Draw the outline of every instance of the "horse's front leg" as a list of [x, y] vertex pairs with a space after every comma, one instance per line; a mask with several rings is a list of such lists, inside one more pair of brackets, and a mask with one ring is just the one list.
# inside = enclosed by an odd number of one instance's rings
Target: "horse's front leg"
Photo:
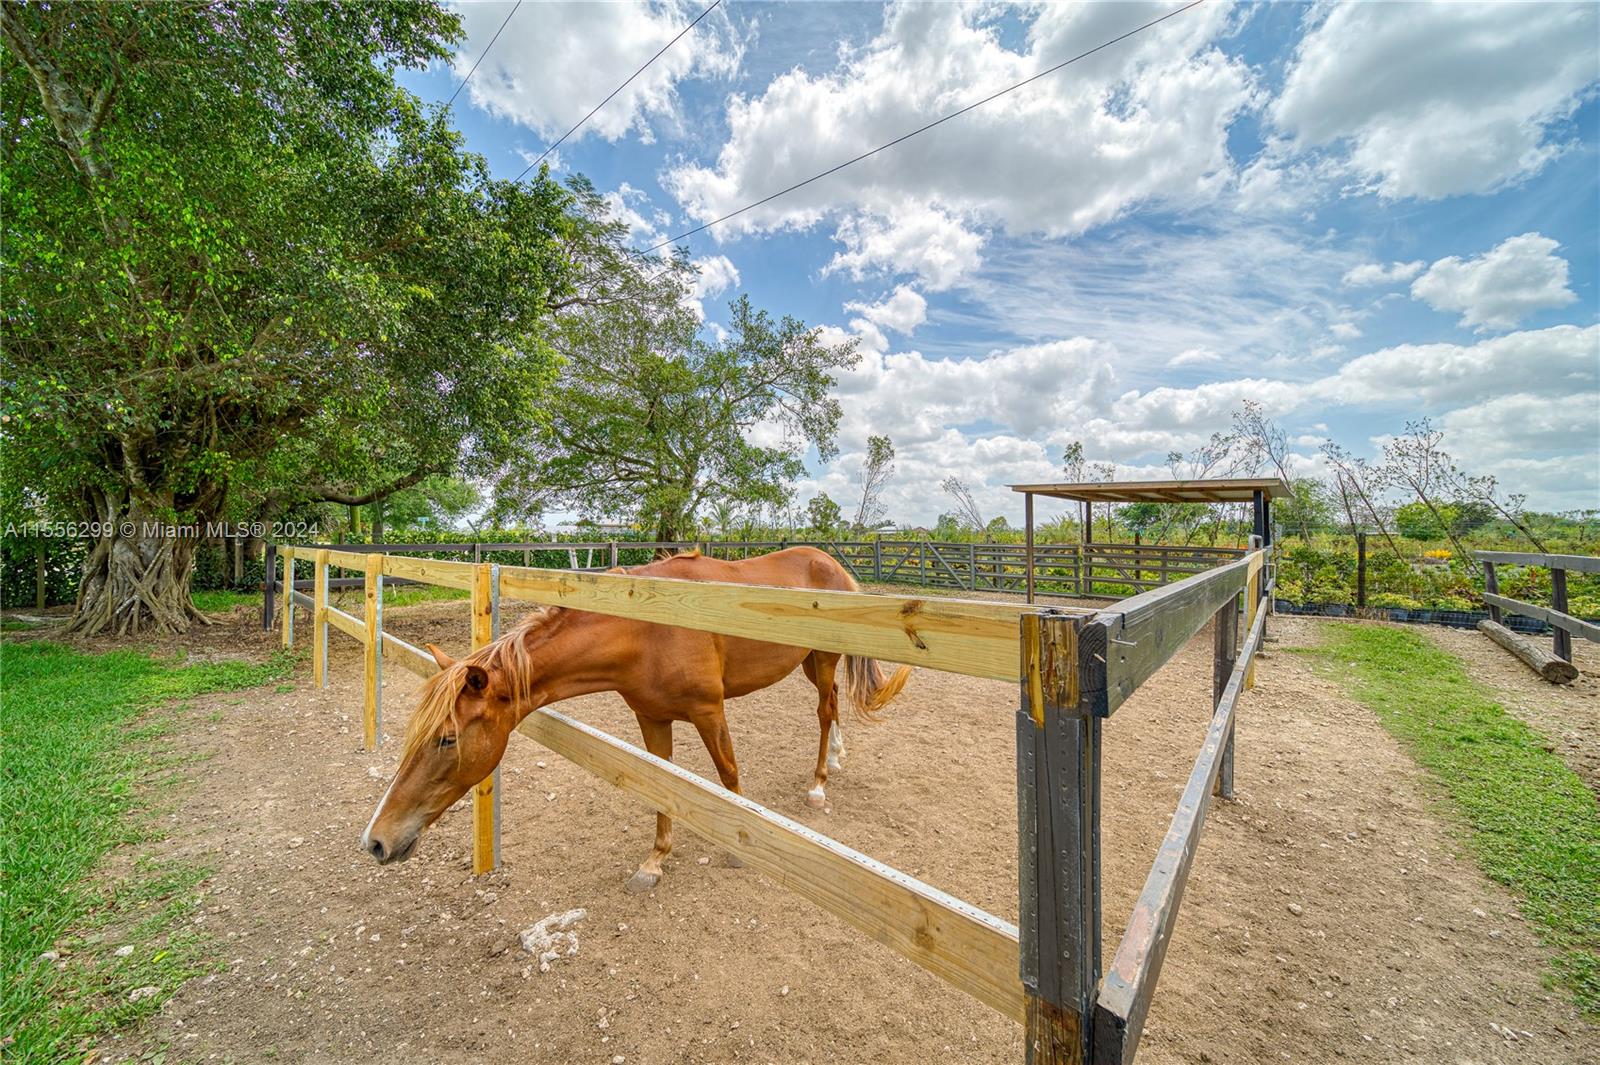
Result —
[[[653, 889], [659, 882], [663, 874], [662, 862], [672, 849], [672, 820], [667, 815], [657, 813], [656, 818], [656, 834], [653, 849], [627, 884], [630, 892], [644, 892]], [[657, 721], [637, 715], [646, 748], [650, 753], [671, 762], [673, 747], [671, 721]]]

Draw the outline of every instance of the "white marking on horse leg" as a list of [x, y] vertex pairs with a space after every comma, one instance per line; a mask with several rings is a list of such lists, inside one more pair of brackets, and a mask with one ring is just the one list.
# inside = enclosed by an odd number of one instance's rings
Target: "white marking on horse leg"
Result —
[[826, 802], [826, 795], [823, 787], [819, 785], [814, 787], [807, 792], [806, 800], [808, 805], [814, 808], [822, 808]]
[[841, 727], [837, 722], [833, 722], [830, 727], [829, 744], [829, 752], [827, 760], [827, 766], [830, 771], [836, 771], [840, 769], [840, 765], [845, 754]]

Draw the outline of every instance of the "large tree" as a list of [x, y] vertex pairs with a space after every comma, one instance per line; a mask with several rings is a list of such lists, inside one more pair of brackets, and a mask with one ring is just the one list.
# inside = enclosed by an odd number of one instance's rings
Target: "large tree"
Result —
[[4, 109], [4, 438], [8, 475], [21, 477], [58, 512], [103, 523], [84, 568], [75, 626], [82, 631], [182, 630], [199, 618], [187, 596], [195, 539], [164, 535], [158, 527], [216, 519], [239, 484], [268, 493], [338, 495], [455, 466], [458, 448], [485, 462], [503, 456], [512, 426], [524, 424], [552, 363], [540, 327], [550, 302], [566, 296], [564, 191], [541, 177], [527, 186], [493, 180], [444, 119], [395, 85], [394, 70], [445, 57], [459, 34], [458, 19], [430, 2], [395, 0], [379, 4], [219, 3], [5, 3], [0, 27], [8, 55], [0, 80]]
[[521, 521], [557, 507], [599, 519], [631, 519], [665, 542], [691, 536], [702, 510], [722, 504], [751, 510], [788, 503], [808, 447], [826, 461], [833, 458], [841, 408], [831, 394], [835, 371], [853, 366], [860, 359], [854, 342], [834, 345], [793, 317], [776, 318], [741, 296], [730, 304], [726, 329], [711, 331], [688, 302], [695, 269], [681, 256], [663, 260], [628, 251], [626, 228], [609, 216], [603, 202], [581, 181], [572, 187], [583, 222], [567, 250], [580, 272], [573, 295], [561, 303], [550, 336], [564, 362], [541, 419], [524, 434], [521, 454], [503, 467], [497, 480], [495, 518]]

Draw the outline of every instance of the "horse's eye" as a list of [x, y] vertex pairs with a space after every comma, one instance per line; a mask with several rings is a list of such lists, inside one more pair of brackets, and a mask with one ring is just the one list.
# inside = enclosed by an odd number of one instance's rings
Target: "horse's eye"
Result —
[[455, 746], [456, 741], [456, 737], [452, 735], [440, 737], [437, 742], [437, 746], [442, 749]]

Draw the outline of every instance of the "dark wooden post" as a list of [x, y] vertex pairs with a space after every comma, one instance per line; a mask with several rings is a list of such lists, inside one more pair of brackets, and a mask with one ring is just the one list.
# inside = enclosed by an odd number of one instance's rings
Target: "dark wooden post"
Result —
[[1267, 530], [1267, 497], [1265, 491], [1261, 489], [1256, 489], [1252, 491], [1253, 515], [1253, 534], [1261, 538], [1263, 544], [1270, 542]]
[[1025, 541], [1026, 601], [1030, 604], [1035, 603], [1035, 563], [1034, 558], [1035, 540], [1034, 517], [1034, 498], [1032, 493], [1024, 493], [1025, 503]]
[[[1499, 595], [1495, 563], [1488, 561], [1484, 561], [1485, 587], [1486, 592], [1493, 595]], [[1497, 624], [1502, 624], [1502, 617], [1500, 607], [1490, 602], [1487, 606], [1490, 616], [1490, 620]]]
[[[1551, 568], [1552, 584], [1552, 606], [1555, 611], [1565, 614], [1568, 610], [1567, 574], [1565, 569]], [[1570, 663], [1572, 658], [1571, 633], [1557, 626], [1554, 630], [1553, 649], [1555, 656]]]
[[[263, 631], [271, 631], [275, 612], [275, 594], [277, 578], [276, 571], [276, 558], [277, 550], [275, 544], [269, 542], [265, 545], [263, 580], [263, 598], [262, 627]], [[287, 589], [285, 593], [286, 604], [292, 605], [292, 600]]]
[[1356, 535], [1357, 557], [1357, 597], [1356, 606], [1365, 608], [1367, 600], [1367, 582], [1366, 578], [1367, 542], [1365, 531], [1358, 531]]
[[1105, 628], [1080, 617], [1030, 613], [1021, 618], [1023, 659], [1021, 705], [1017, 717], [1017, 769], [1019, 824], [1019, 932], [1021, 977], [1026, 997], [1025, 1042], [1027, 1061], [1033, 1065], [1062, 1065], [1090, 1061], [1093, 1005], [1101, 967], [1100, 845], [1101, 717], [1094, 713], [1095, 695], [1104, 696]]
[[41, 539], [36, 550], [36, 596], [36, 609], [44, 609], [47, 604], [47, 542]]
[[[1214, 616], [1213, 697], [1213, 708], [1220, 703], [1234, 668], [1237, 656], [1238, 622], [1238, 611], [1235, 598], [1231, 597]], [[1231, 727], [1219, 762], [1219, 770], [1213, 794], [1225, 799], [1233, 799], [1234, 734]]]
[[881, 583], [883, 579], [882, 570], [882, 564], [881, 535], [874, 537], [873, 544], [873, 557], [874, 577], [875, 581]]
[[976, 541], [971, 541], [969, 545], [969, 590], [976, 592], [978, 567], [976, 548]]

